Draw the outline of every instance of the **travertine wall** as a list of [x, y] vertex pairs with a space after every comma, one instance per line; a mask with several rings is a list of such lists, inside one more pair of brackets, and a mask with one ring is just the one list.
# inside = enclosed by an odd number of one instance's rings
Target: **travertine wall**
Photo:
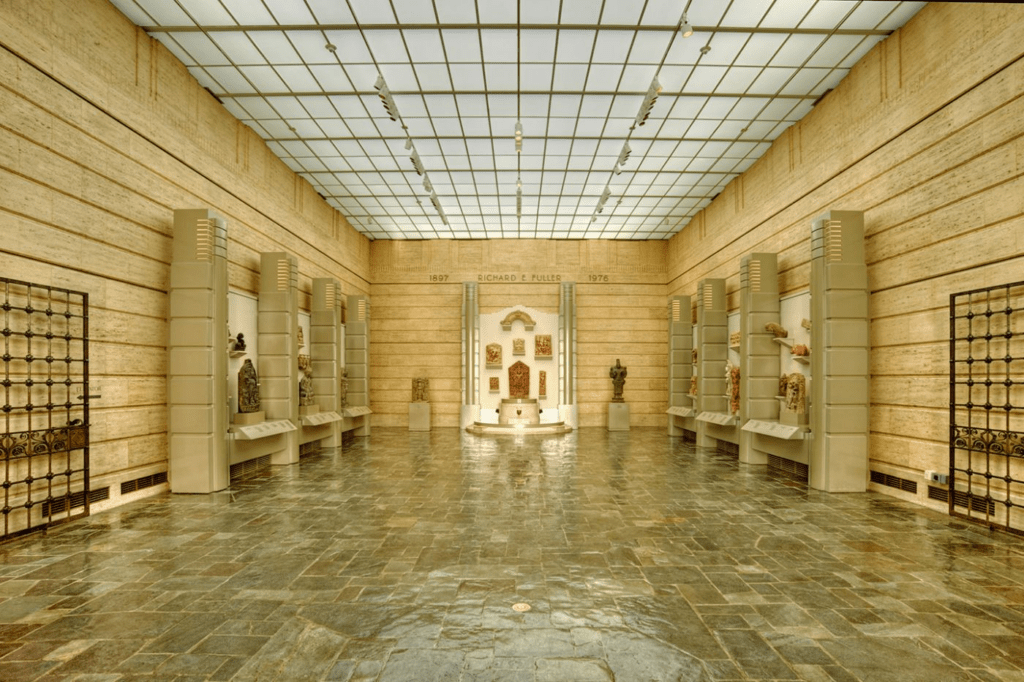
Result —
[[[371, 374], [374, 378], [372, 401], [374, 425], [403, 426], [407, 423], [412, 377], [429, 376], [434, 426], [458, 426], [460, 399], [460, 341], [461, 282], [478, 282], [481, 315], [520, 305], [547, 312], [558, 313], [559, 282], [577, 281], [577, 339], [579, 426], [605, 426], [612, 387], [607, 371], [618, 357], [629, 370], [624, 396], [630, 404], [633, 426], [665, 426], [667, 402], [666, 242], [514, 240], [462, 241], [425, 241], [376, 241], [371, 244]], [[549, 396], [557, 387], [548, 385]]]
[[301, 307], [309, 310], [310, 277], [330, 276], [339, 279], [346, 294], [368, 292], [369, 243], [303, 181], [272, 155], [258, 136], [240, 123], [199, 86], [177, 59], [103, 0], [0, 0], [0, 275], [85, 291], [90, 294], [91, 375], [103, 398], [92, 403], [92, 488], [111, 485], [111, 505], [120, 502], [118, 483], [167, 469], [166, 401], [168, 285], [174, 208], [211, 208], [228, 220], [228, 274], [231, 287], [250, 292], [257, 291], [260, 251], [287, 251], [299, 257]]
[[[693, 294], [702, 277], [727, 277], [731, 310], [738, 308], [740, 257], [755, 251], [778, 252], [782, 293], [809, 287], [811, 219], [829, 209], [864, 210], [871, 315], [871, 469], [919, 481], [917, 501], [925, 502], [922, 470], [945, 468], [948, 460], [948, 295], [961, 290], [1021, 280], [1024, 269], [1024, 8], [1020, 5], [929, 3], [908, 25], [875, 48], [811, 114], [780, 136], [766, 156], [733, 183], [669, 245], [669, 294]], [[875, 485], [871, 488], [905, 497], [910, 495]]]

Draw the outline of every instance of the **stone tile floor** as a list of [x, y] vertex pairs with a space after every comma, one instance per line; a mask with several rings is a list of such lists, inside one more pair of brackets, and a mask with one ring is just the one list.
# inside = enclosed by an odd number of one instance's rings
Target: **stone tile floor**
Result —
[[378, 429], [369, 437], [207, 496], [161, 495], [0, 546], [0, 680], [262, 680], [618, 682], [668, 680], [886, 680], [938, 682], [949, 680], [1024, 680], [1024, 541], [876, 494], [828, 495], [715, 451], [699, 450], [654, 428], [614, 433], [588, 428], [563, 437], [472, 437], [452, 429], [423, 433]]

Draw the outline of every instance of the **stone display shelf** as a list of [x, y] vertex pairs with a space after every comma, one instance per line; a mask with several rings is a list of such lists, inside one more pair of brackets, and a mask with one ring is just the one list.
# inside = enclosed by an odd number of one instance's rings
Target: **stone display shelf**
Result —
[[716, 412], [703, 411], [697, 415], [696, 420], [701, 422], [723, 426], [734, 426], [737, 422], [737, 417], [734, 415]]
[[807, 426], [795, 426], [785, 425], [775, 421], [750, 419], [742, 426], [742, 430], [784, 440], [792, 440], [802, 438], [810, 431]]
[[320, 426], [334, 422], [340, 421], [344, 418], [335, 411], [327, 411], [301, 417], [301, 421], [304, 426]]
[[289, 420], [273, 420], [263, 422], [259, 424], [247, 425], [233, 425], [229, 430], [235, 439], [246, 440], [256, 440], [287, 433], [292, 432], [297, 430], [296, 426]]

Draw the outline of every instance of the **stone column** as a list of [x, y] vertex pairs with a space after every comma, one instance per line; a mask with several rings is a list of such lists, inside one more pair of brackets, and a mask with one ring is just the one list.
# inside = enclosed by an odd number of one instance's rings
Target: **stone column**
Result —
[[811, 369], [810, 412], [812, 443], [809, 467], [810, 487], [831, 492], [861, 492], [867, 490], [868, 476], [869, 403], [869, 350], [867, 269], [865, 264], [863, 213], [858, 211], [830, 211], [812, 223], [811, 280]]
[[[315, 399], [322, 411], [337, 411], [340, 407], [338, 400], [340, 369], [342, 362], [339, 331], [342, 319], [341, 290], [340, 282], [332, 278], [313, 278], [312, 283], [312, 301], [310, 321], [310, 355], [313, 371], [313, 386]], [[330, 437], [322, 439], [321, 445], [328, 447], [340, 447], [341, 424], [333, 421], [330, 425]]]
[[[368, 295], [349, 295], [346, 316], [346, 366], [348, 378], [348, 392], [347, 401], [350, 408], [364, 407], [368, 410], [370, 406], [369, 395], [370, 374], [369, 369], [369, 321], [370, 313]], [[357, 418], [363, 421], [352, 433], [356, 436], [370, 436], [370, 415], [368, 412]]]
[[693, 336], [690, 316], [691, 304], [689, 296], [673, 296], [670, 300], [668, 309], [669, 349], [669, 395], [668, 436], [682, 436], [684, 426], [692, 424], [692, 418], [683, 417], [673, 413], [670, 408], [680, 408], [691, 411], [694, 407], [694, 402], [689, 396], [690, 380], [693, 372], [692, 355]]
[[301, 427], [298, 412], [298, 361], [297, 258], [283, 252], [261, 253], [261, 272], [258, 305], [258, 345], [259, 349], [258, 370], [260, 379], [261, 405], [269, 420], [290, 420], [297, 429], [284, 434], [286, 444], [284, 449], [271, 455], [272, 465], [285, 465], [298, 462]]
[[[726, 305], [725, 280], [710, 278], [701, 281], [698, 286], [697, 324], [698, 330], [698, 412], [728, 413], [728, 400], [725, 395], [727, 383], [725, 373], [728, 349], [728, 326]], [[717, 447], [717, 439], [709, 435], [709, 426], [707, 422], [697, 421], [697, 445], [704, 447]]]
[[[755, 253], [742, 258], [740, 274], [741, 291], [740, 392], [740, 426], [750, 419], [777, 420], [779, 416], [778, 388], [780, 372], [779, 346], [772, 341], [773, 334], [765, 329], [766, 324], [780, 322], [777, 254]], [[755, 435], [748, 431], [739, 430], [739, 461], [750, 464], [766, 464], [768, 454], [754, 448]]]
[[479, 381], [478, 370], [480, 359], [478, 286], [475, 282], [462, 282], [462, 308], [461, 313], [462, 335], [462, 399], [460, 419], [460, 428], [466, 429], [480, 419]]
[[174, 211], [174, 233], [170, 285], [168, 397], [168, 428], [170, 487], [174, 493], [208, 493], [224, 489], [229, 485], [230, 473], [227, 442], [228, 414], [227, 383], [227, 303], [226, 222], [208, 209], [184, 209]]
[[559, 313], [559, 332], [558, 355], [559, 365], [558, 390], [559, 418], [569, 427], [578, 429], [578, 408], [576, 400], [576, 331], [577, 327], [576, 306], [576, 282], [563, 282], [560, 286]]

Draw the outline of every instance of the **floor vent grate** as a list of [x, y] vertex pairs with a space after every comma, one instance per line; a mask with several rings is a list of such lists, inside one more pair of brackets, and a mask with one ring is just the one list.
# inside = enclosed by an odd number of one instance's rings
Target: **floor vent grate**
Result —
[[808, 465], [774, 455], [768, 454], [768, 467], [776, 471], [804, 481], [808, 481], [809, 471]]
[[270, 468], [270, 454], [235, 464], [230, 467], [230, 479], [233, 481], [243, 480], [261, 474]]
[[985, 497], [977, 494], [971, 495], [964, 491], [956, 490], [953, 493], [953, 504], [958, 507], [969, 508], [971, 511], [992, 516], [995, 514], [995, 502], [990, 499], [986, 500]]
[[[44, 502], [41, 508], [42, 516], [47, 517], [65, 512], [70, 508], [83, 507], [85, 504], [86, 495], [85, 491], [77, 491], [63, 497], [56, 498], [48, 502]], [[90, 504], [109, 499], [109, 486], [102, 488], [93, 490], [88, 492], [88, 499]]]
[[872, 470], [870, 473], [870, 478], [871, 482], [901, 490], [910, 493], [917, 494], [917, 482], [895, 476]]
[[720, 452], [738, 456], [739, 452], [739, 448], [738, 445], [727, 441], [718, 440], [716, 449]]
[[153, 486], [162, 484], [167, 482], [167, 472], [164, 471], [145, 476], [129, 481], [125, 481], [120, 484], [121, 488], [121, 495], [129, 494]]

